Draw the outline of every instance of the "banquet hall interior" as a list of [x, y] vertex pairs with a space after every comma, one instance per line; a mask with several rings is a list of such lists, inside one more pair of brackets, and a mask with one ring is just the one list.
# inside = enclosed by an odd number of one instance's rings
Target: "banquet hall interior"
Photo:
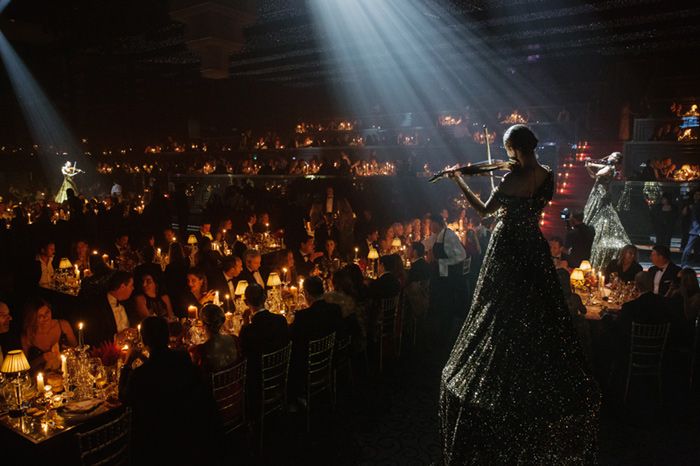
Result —
[[[517, 168], [503, 141], [508, 128], [525, 124], [536, 136], [536, 159], [553, 173], [553, 192], [535, 219], [558, 281], [557, 298], [595, 388], [580, 397], [598, 396], [595, 463], [603, 465], [700, 465], [700, 347], [700, 61], [700, 4], [690, 0], [0, 0], [0, 464], [435, 465], [447, 463], [440, 420], [441, 374], [464, 324], [480, 314], [478, 296], [506, 208], [483, 216], [453, 182], [455, 168], [481, 201], [500, 196], [498, 184]], [[504, 293], [523, 284], [502, 282]], [[544, 273], [533, 268], [521, 280]]]

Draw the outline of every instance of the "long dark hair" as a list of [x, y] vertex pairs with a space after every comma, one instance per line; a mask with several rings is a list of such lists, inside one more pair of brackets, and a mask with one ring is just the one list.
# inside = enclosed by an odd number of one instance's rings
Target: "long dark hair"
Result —
[[621, 267], [623, 266], [623, 262], [624, 256], [625, 256], [627, 251], [633, 250], [635, 254], [634, 262], [638, 262], [638, 250], [636, 246], [630, 244], [621, 248], [618, 254], [617, 261], [618, 266]]

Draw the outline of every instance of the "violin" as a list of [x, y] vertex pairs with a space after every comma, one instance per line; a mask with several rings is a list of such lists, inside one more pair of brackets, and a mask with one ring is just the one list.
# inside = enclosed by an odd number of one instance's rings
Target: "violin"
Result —
[[491, 172], [499, 170], [510, 170], [513, 165], [513, 161], [493, 160], [491, 161], [487, 161], [464, 165], [451, 167], [436, 173], [427, 181], [433, 183], [441, 179], [447, 178], [451, 173], [459, 173], [465, 176], [482, 176], [489, 175]]

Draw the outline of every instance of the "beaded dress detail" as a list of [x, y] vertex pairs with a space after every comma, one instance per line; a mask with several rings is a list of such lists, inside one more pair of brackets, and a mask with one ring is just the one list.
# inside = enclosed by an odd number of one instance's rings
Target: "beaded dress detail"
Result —
[[443, 458], [447, 465], [481, 464], [590, 464], [596, 461], [597, 416], [599, 405], [599, 393], [596, 385], [585, 370], [585, 363], [550, 255], [549, 247], [539, 228], [540, 213], [553, 194], [553, 178], [550, 170], [546, 179], [531, 198], [507, 196], [497, 190], [494, 194], [503, 206], [486, 252], [470, 311], [441, 376], [440, 410]]
[[[584, 223], [594, 228], [595, 234], [591, 250], [590, 261], [593, 267], [603, 270], [615, 258], [619, 250], [628, 244], [632, 244], [620, 219], [609, 193], [609, 185], [614, 175], [598, 175], [589, 196], [584, 211]], [[621, 199], [622, 203], [629, 202]]]

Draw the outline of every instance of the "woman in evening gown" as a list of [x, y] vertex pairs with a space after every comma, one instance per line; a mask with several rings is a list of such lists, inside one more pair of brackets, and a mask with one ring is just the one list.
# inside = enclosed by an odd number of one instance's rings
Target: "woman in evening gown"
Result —
[[616, 257], [619, 250], [631, 242], [621, 222], [608, 190], [610, 182], [615, 178], [622, 160], [622, 155], [617, 151], [598, 161], [586, 161], [586, 168], [590, 176], [596, 179], [584, 209], [584, 223], [594, 228], [595, 234], [591, 250], [590, 261], [593, 267], [603, 269]]
[[443, 459], [446, 465], [483, 464], [589, 464], [596, 461], [597, 416], [599, 404], [598, 388], [585, 370], [586, 365], [546, 242], [539, 228], [540, 212], [553, 196], [553, 172], [537, 163], [534, 151], [538, 140], [526, 126], [516, 124], [504, 134], [504, 143], [511, 162], [511, 169], [486, 204], [474, 195], [460, 175], [452, 174], [471, 205], [482, 215], [498, 213], [498, 220], [486, 250], [470, 311], [441, 375], [440, 411]]
[[63, 182], [58, 192], [55, 197], [55, 202], [61, 203], [68, 199], [68, 194], [67, 196], [68, 189], [72, 189], [76, 197], [79, 193], [77, 186], [73, 178], [76, 175], [83, 172], [82, 170], [78, 169], [75, 164], [71, 164], [68, 160], [61, 169], [61, 171], [64, 176]]

